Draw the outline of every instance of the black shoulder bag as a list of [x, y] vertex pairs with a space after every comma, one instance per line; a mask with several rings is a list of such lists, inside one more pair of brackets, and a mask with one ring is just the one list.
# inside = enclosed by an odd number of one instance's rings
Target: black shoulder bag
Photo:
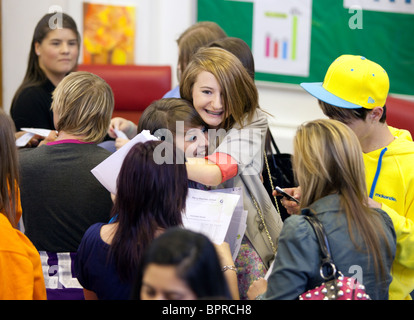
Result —
[[294, 175], [292, 168], [291, 154], [285, 153], [281, 153], [269, 129], [267, 131], [265, 151], [264, 155], [265, 165], [262, 172], [263, 182], [265, 188], [278, 212], [280, 213], [282, 220], [286, 219], [289, 215], [284, 207], [281, 205], [280, 201], [281, 197], [273, 197], [272, 193], [276, 186], [283, 188], [295, 187]]

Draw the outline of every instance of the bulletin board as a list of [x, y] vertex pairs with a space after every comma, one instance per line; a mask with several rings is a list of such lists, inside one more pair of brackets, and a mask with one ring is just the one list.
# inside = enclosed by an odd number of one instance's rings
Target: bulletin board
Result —
[[[280, 83], [298, 84], [302, 82], [322, 81], [329, 66], [337, 57], [343, 54], [350, 54], [361, 55], [380, 64], [388, 73], [390, 80], [390, 93], [414, 95], [414, 1], [398, 0], [388, 1], [387, 5], [391, 6], [389, 11], [359, 10], [359, 17], [355, 15], [358, 11], [343, 6], [352, 0], [270, 0], [274, 2], [297, 3], [298, 11], [304, 11], [300, 1], [310, 1], [309, 38], [310, 42], [308, 56], [307, 74], [297, 75], [282, 74], [277, 72], [264, 72], [256, 69], [256, 80]], [[246, 41], [253, 50], [253, 44], [257, 44], [254, 19], [258, 19], [257, 14], [258, 2], [263, 1], [269, 3], [269, 0], [198, 0], [197, 15], [197, 21], [213, 21], [218, 23], [226, 32], [230, 36], [241, 38]], [[393, 12], [392, 5], [396, 3], [401, 6], [402, 2], [410, 9], [407, 13]], [[359, 0], [363, 5], [376, 4], [381, 2], [374, 0]], [[283, 46], [283, 39], [279, 41], [272, 39], [272, 46]], [[262, 43], [269, 49], [269, 38], [263, 36]], [[272, 12], [274, 16], [284, 17], [281, 12]], [[295, 11], [290, 9], [284, 16], [293, 15]], [[292, 23], [286, 27], [295, 30]], [[262, 58], [255, 55], [255, 62]], [[283, 49], [280, 53], [277, 58], [283, 56]], [[298, 45], [304, 41], [296, 40]]]

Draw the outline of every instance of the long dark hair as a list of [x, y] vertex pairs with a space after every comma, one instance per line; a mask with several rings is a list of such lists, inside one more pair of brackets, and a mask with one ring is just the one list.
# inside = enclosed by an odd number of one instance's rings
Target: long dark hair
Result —
[[19, 199], [19, 173], [17, 149], [15, 142], [15, 128], [14, 123], [10, 117], [0, 108], [0, 159], [1, 163], [0, 170], [0, 212], [4, 214], [9, 220], [13, 227], [17, 227], [17, 210]]
[[[146, 253], [142, 269], [145, 273], [145, 268], [150, 264], [175, 266], [178, 277], [183, 280], [194, 293], [198, 299], [232, 299], [228, 287], [226, 280], [221, 270], [218, 256], [215, 248], [211, 241], [204, 235], [188, 230], [180, 228], [171, 228], [154, 240]], [[137, 289], [135, 292], [140, 293]]]
[[[35, 50], [36, 43], [41, 43], [48, 34], [50, 32], [54, 30], [49, 27], [49, 22], [57, 13], [50, 13], [43, 16], [39, 21], [35, 28], [30, 49], [27, 68], [25, 76], [21, 84], [17, 90], [13, 98], [11, 107], [13, 109], [14, 103], [19, 96], [23, 90], [29, 87], [36, 86], [43, 84], [47, 79], [45, 74], [39, 65], [39, 60]], [[60, 27], [72, 30], [77, 36], [79, 47], [81, 37], [78, 31], [77, 26], [74, 20], [68, 15], [62, 12], [62, 19]], [[74, 69], [76, 69], [76, 65]]]
[[156, 141], [150, 141], [143, 143], [138, 143], [132, 147], [125, 158], [118, 177], [117, 186], [117, 196], [113, 207], [112, 216], [117, 215], [118, 226], [110, 246], [110, 253], [114, 260], [116, 267], [121, 279], [128, 281], [133, 280], [139, 270], [144, 252], [150, 243], [154, 240], [156, 232], [161, 229], [182, 225], [182, 214], [185, 208], [188, 186], [187, 174], [184, 162], [169, 164], [165, 163], [157, 164], [154, 151], [159, 146], [165, 148], [175, 156], [175, 148], [166, 142]]

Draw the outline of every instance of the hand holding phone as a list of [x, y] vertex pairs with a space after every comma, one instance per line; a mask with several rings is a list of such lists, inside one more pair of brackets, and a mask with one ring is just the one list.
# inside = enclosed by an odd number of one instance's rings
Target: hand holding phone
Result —
[[294, 201], [299, 204], [300, 203], [299, 200], [298, 200], [284, 191], [283, 189], [278, 186], [276, 186], [275, 189], [278, 193], [282, 195], [288, 199], [292, 201]]

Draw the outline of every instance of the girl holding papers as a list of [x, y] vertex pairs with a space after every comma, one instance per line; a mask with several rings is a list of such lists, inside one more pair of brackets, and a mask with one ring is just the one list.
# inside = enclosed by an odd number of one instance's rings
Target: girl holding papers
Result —
[[[117, 190], [112, 216], [117, 216], [114, 223], [96, 223], [87, 230], [78, 249], [75, 264], [76, 276], [84, 289], [85, 299], [125, 300], [130, 298], [132, 286], [140, 272], [144, 252], [152, 241], [165, 230], [169, 228], [182, 225], [182, 212], [185, 207], [188, 189], [185, 165], [176, 163], [170, 164], [165, 163], [161, 164], [156, 164], [154, 151], [161, 141], [148, 141], [144, 143], [137, 143], [131, 148], [124, 160], [118, 177]], [[169, 152], [175, 155], [175, 150], [171, 144]]]

